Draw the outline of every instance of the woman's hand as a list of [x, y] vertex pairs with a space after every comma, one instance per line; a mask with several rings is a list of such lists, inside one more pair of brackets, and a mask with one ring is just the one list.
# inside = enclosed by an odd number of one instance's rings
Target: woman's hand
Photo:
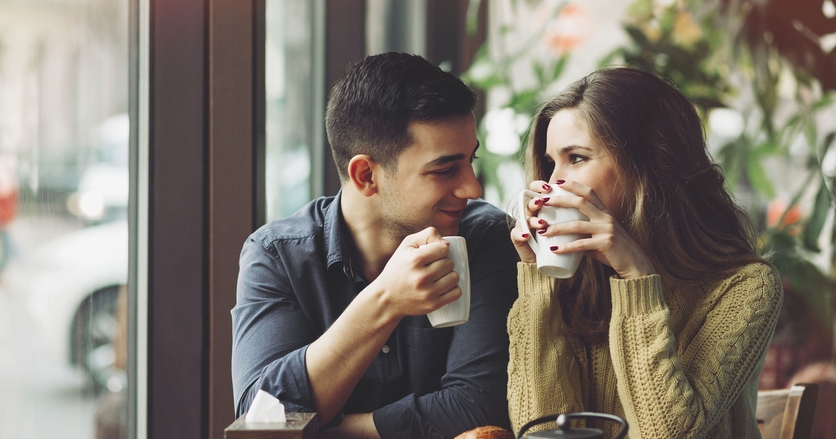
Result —
[[[622, 279], [630, 279], [657, 273], [655, 268], [644, 251], [627, 233], [618, 221], [611, 215], [592, 189], [577, 182], [566, 181], [560, 187], [581, 197], [558, 196], [540, 200], [534, 199], [528, 203], [527, 209], [534, 213], [544, 205], [556, 207], [568, 207], [575, 208], [588, 217], [590, 221], [574, 221], [558, 224], [545, 224], [536, 217], [529, 218], [528, 224], [532, 232], [547, 236], [576, 233], [589, 236], [562, 246], [553, 252], [559, 254], [583, 251], [585, 255], [593, 258], [613, 268]], [[544, 182], [539, 181], [531, 183], [531, 189], [542, 191]], [[514, 236], [520, 237], [521, 232], [515, 234], [512, 230], [512, 239], [517, 246], [517, 241]]]
[[[542, 205], [543, 200], [548, 200], [548, 198], [534, 198], [528, 202], [525, 209], [524, 216], [529, 222], [529, 230], [527, 232], [518, 221], [516, 225], [511, 232], [511, 239], [519, 255], [522, 262], [528, 263], [532, 263], [536, 262], [536, 255], [529, 245], [528, 240], [530, 237], [530, 233], [536, 233], [538, 230], [531, 227], [532, 221], [536, 224], [538, 220], [535, 215]], [[552, 188], [546, 181], [535, 181], [530, 184], [530, 190], [541, 194], [550, 192]], [[543, 227], [544, 224], [538, 227]]]

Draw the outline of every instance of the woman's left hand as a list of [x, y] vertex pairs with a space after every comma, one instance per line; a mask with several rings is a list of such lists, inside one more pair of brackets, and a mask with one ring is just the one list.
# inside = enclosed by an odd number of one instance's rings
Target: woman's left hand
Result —
[[581, 198], [562, 196], [552, 197], [544, 204], [548, 206], [575, 208], [588, 217], [590, 221], [573, 221], [565, 223], [546, 225], [547, 230], [541, 235], [546, 236], [575, 233], [589, 236], [561, 246], [555, 253], [559, 254], [583, 251], [586, 255], [612, 267], [621, 278], [630, 279], [657, 273], [647, 254], [608, 211], [592, 189], [577, 182], [567, 181], [559, 186]]

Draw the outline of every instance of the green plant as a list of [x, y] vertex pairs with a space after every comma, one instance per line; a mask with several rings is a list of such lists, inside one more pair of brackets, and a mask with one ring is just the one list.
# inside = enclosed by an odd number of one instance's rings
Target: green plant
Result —
[[[784, 0], [755, 1], [751, 0], [716, 0], [713, 5], [720, 13], [706, 18], [704, 27], [711, 26], [730, 36], [730, 45], [722, 56], [748, 79], [759, 117], [751, 130], [744, 130], [740, 137], [724, 145], [719, 153], [732, 185], [748, 184], [766, 200], [774, 199], [776, 191], [771, 176], [765, 171], [763, 163], [770, 158], [801, 161], [805, 170], [804, 182], [792, 196], [780, 218], [772, 224], [766, 224], [761, 235], [762, 247], [795, 291], [801, 294], [827, 327], [832, 327], [833, 319], [831, 302], [834, 288], [832, 277], [833, 255], [822, 254], [821, 241], [832, 243], [835, 237], [833, 225], [828, 226], [828, 217], [833, 215], [836, 182], [831, 171], [824, 169], [823, 164], [836, 135], [836, 125], [817, 120], [818, 113], [833, 107], [836, 88], [836, 51], [824, 47], [821, 37], [836, 32], [836, 19], [825, 12], [821, 2], [800, 2]], [[786, 225], [786, 218], [809, 194], [816, 194], [810, 203], [810, 214], [797, 225]], [[791, 100], [780, 98], [782, 83], [790, 81], [794, 86]], [[826, 265], [813, 261], [826, 259]], [[797, 158], [799, 150], [807, 152]]]
[[[548, 17], [536, 32], [516, 50], [509, 50], [497, 41], [516, 29], [511, 26], [503, 26], [498, 35], [489, 39], [478, 50], [470, 67], [462, 75], [462, 79], [472, 87], [488, 92], [499, 91], [507, 97], [495, 108], [489, 109], [479, 123], [477, 135], [485, 144], [485, 148], [480, 150], [480, 159], [474, 162], [480, 179], [487, 190], [494, 189], [504, 201], [502, 166], [508, 164], [518, 165], [522, 163], [528, 125], [550, 86], [561, 77], [569, 57], [568, 53], [560, 55], [544, 54], [541, 37], [550, 21], [557, 18], [565, 4], [560, 4], [550, 12]], [[531, 69], [533, 81], [523, 84], [515, 82], [512, 70], [522, 64]], [[503, 152], [492, 146], [492, 130], [509, 130], [501, 141], [507, 142]], [[474, 16], [482, 2], [478, 0], [471, 0], [468, 16]], [[475, 33], [475, 21], [469, 21], [468, 30]]]
[[[630, 39], [630, 44], [614, 49], [602, 62], [603, 66], [617, 61], [643, 69], [669, 79], [695, 102], [705, 120], [711, 108], [732, 108], [741, 112], [744, 125], [739, 135], [722, 143], [717, 150], [716, 158], [723, 168], [729, 190], [737, 194], [750, 194], [748, 209], [760, 232], [760, 251], [771, 260], [795, 291], [802, 295], [828, 328], [833, 323], [831, 302], [833, 283], [829, 275], [832, 262], [820, 263], [828, 256], [820, 246], [820, 241], [833, 242], [834, 227], [826, 228], [828, 215], [832, 215], [835, 182], [823, 172], [822, 162], [836, 135], [834, 126], [820, 126], [816, 116], [833, 105], [834, 69], [820, 47], [809, 40], [809, 28], [815, 28], [819, 33], [836, 31], [836, 22], [821, 19], [821, 5], [815, 10], [815, 2], [790, 3], [786, 0], [721, 0], [705, 3], [678, 1], [661, 8], [654, 0], [636, 0], [623, 27]], [[800, 163], [804, 169], [803, 183], [793, 192], [776, 222], [764, 221], [764, 211], [777, 206], [776, 176], [770, 173], [766, 164], [777, 161], [783, 163]], [[807, 217], [788, 225], [788, 214], [798, 212], [799, 205], [808, 193], [815, 193]], [[781, 89], [787, 83], [793, 87], [792, 99], [781, 98]], [[740, 103], [745, 93], [752, 97], [752, 103]], [[741, 85], [732, 86], [732, 77]]]
[[724, 35], [710, 29], [703, 29], [696, 22], [690, 11], [675, 4], [665, 8], [659, 9], [652, 0], [639, 0], [633, 3], [623, 24], [623, 28], [629, 39], [629, 43], [614, 49], [598, 63], [601, 68], [617, 63], [632, 66], [668, 79], [697, 105], [703, 117], [712, 108], [725, 107], [724, 98], [731, 90], [731, 86], [726, 79], [725, 64], [715, 63], [712, 54], [721, 43]]
[[[832, 250], [820, 245], [834, 243], [834, 201], [836, 194], [836, 170], [824, 170], [823, 162], [836, 136], [836, 124], [818, 121], [817, 115], [833, 107], [836, 85], [836, 50], [825, 51], [817, 38], [836, 31], [836, 18], [825, 15], [820, 2], [797, 2], [793, 0], [677, 0], [673, 1], [635, 0], [623, 24], [629, 43], [613, 49], [599, 65], [626, 64], [668, 78], [695, 103], [705, 121], [714, 109], [733, 109], [744, 123], [738, 135], [721, 141], [714, 153], [726, 176], [729, 190], [744, 199], [760, 233], [760, 250], [768, 256], [794, 290], [801, 294], [827, 327], [832, 327]], [[491, 46], [513, 29], [505, 27], [496, 35], [490, 36], [463, 77], [466, 82], [489, 93], [499, 90], [508, 98], [499, 106], [529, 119], [566, 67], [569, 54], [535, 56], [541, 32], [514, 52]], [[803, 171], [797, 181], [804, 181], [791, 194], [782, 210], [777, 204], [776, 174], [767, 166], [772, 162], [793, 163]], [[478, 163], [480, 176], [487, 186], [501, 187], [498, 169], [504, 162], [520, 162], [523, 147], [510, 156], [487, 153]], [[522, 64], [530, 66], [535, 81], [523, 87], [513, 82], [512, 67]], [[781, 210], [776, 221], [767, 222], [765, 213], [769, 208]], [[805, 217], [789, 222], [803, 204], [810, 211]], [[488, 129], [483, 118], [478, 133], [485, 140]], [[471, 0], [471, 12], [479, 8], [481, 0]], [[523, 129], [519, 134], [522, 142], [526, 134]], [[789, 97], [782, 90], [792, 90]]]

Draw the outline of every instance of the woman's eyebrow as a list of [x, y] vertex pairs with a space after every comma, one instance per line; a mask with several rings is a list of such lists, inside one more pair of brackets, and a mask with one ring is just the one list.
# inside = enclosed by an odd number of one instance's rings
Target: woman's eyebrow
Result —
[[585, 146], [577, 145], [568, 145], [561, 148], [560, 148], [559, 152], [562, 154], [567, 154], [572, 152], [577, 149], [582, 149], [588, 151], [593, 152], [593, 149]]

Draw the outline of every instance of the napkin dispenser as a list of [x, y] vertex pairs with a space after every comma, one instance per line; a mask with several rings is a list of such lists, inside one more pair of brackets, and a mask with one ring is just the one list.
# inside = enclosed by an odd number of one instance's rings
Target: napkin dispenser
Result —
[[283, 404], [276, 398], [263, 390], [258, 390], [245, 417], [245, 422], [286, 422], [286, 416]]

